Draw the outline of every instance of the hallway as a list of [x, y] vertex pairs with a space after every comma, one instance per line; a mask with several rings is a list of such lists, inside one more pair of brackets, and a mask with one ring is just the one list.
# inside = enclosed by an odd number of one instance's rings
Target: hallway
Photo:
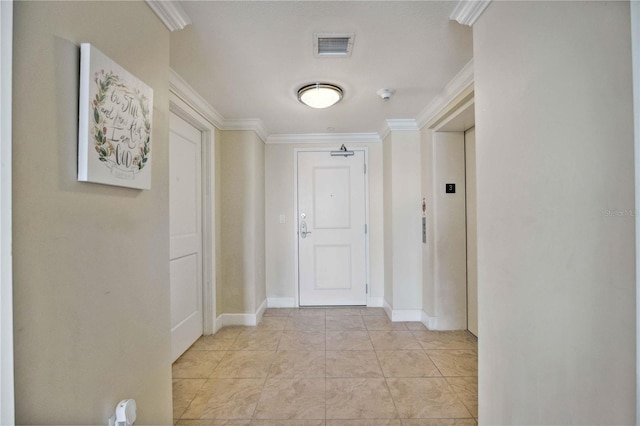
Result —
[[466, 331], [444, 332], [429, 331], [420, 323], [392, 323], [381, 308], [310, 308], [306, 309], [267, 309], [258, 327], [225, 327], [213, 336], [203, 336], [173, 364], [173, 410], [175, 423], [179, 425], [424, 425], [477, 425], [477, 339]]

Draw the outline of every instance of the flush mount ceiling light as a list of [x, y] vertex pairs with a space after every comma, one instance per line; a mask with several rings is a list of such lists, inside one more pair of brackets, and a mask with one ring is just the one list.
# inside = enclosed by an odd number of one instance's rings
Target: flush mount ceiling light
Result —
[[313, 108], [326, 108], [335, 104], [341, 100], [343, 96], [343, 90], [338, 86], [328, 83], [312, 83], [314, 84], [309, 84], [302, 87], [298, 90], [297, 95], [299, 101]]

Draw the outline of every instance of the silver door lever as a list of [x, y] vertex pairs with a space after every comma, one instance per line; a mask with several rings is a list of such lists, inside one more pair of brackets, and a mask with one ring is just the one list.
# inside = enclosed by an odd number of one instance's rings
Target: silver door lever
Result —
[[305, 221], [301, 221], [300, 226], [300, 234], [301, 238], [306, 238], [307, 235], [312, 233], [311, 231], [307, 231], [307, 225]]

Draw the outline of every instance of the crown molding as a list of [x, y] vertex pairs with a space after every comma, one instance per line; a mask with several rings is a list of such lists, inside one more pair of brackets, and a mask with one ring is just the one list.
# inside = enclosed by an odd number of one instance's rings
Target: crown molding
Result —
[[421, 128], [433, 121], [445, 107], [466, 91], [473, 89], [474, 80], [473, 59], [467, 63], [445, 87], [441, 94], [436, 97], [430, 103], [418, 116], [416, 120], [419, 128]]
[[258, 119], [225, 119], [222, 126], [219, 130], [251, 130], [255, 132], [260, 138], [265, 144], [269, 136], [263, 124], [262, 120]]
[[419, 131], [420, 127], [416, 119], [387, 119], [379, 133], [381, 141], [383, 140], [388, 136], [391, 131]]
[[179, 3], [173, 0], [145, 0], [146, 2], [170, 31], [180, 30], [192, 23], [190, 18]]
[[224, 127], [224, 117], [220, 114], [184, 80], [171, 68], [169, 81], [170, 91], [180, 98], [201, 115], [216, 127], [220, 129]]
[[491, 2], [491, 0], [461, 0], [450, 15], [450, 20], [454, 20], [463, 25], [472, 26], [488, 6]]
[[280, 134], [270, 135], [267, 139], [266, 144], [310, 144], [363, 143], [381, 143], [382, 141], [378, 133], [372, 132], [370, 133], [324, 133], [302, 134]]

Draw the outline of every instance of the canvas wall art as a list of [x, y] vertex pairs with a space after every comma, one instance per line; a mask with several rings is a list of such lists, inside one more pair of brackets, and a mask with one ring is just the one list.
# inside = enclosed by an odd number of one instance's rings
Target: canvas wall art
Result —
[[78, 160], [78, 180], [83, 181], [141, 189], [151, 189], [152, 140], [151, 135], [153, 103], [153, 90], [90, 44], [84, 42], [81, 46], [80, 82]]

